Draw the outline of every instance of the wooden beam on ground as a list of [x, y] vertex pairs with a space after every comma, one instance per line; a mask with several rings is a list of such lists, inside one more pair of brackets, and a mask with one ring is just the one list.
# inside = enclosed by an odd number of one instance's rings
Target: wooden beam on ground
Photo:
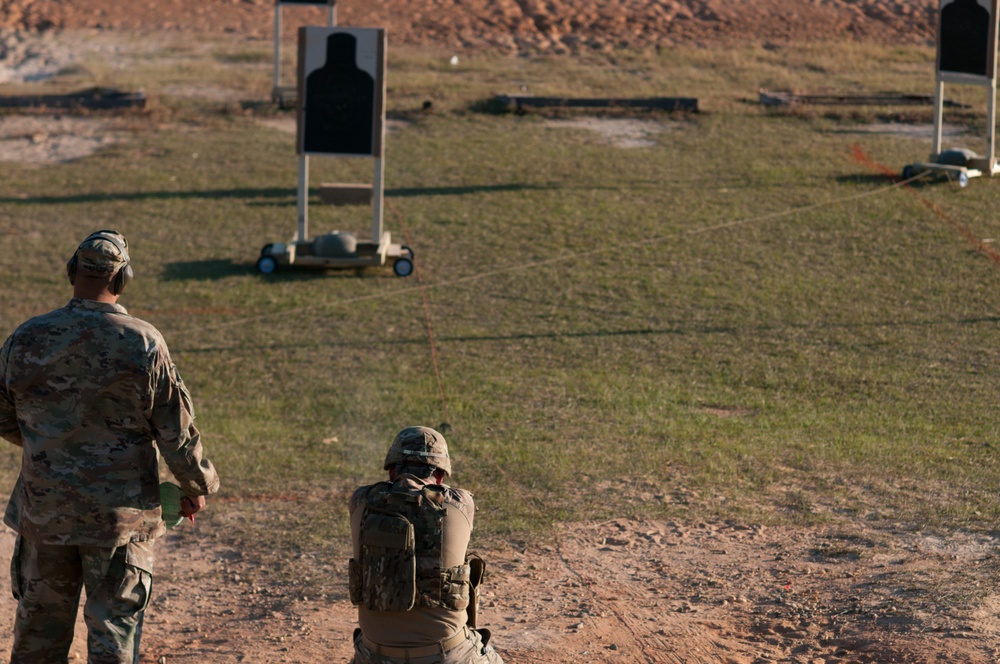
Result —
[[103, 110], [127, 108], [145, 108], [146, 98], [143, 92], [132, 93], [124, 92], [115, 89], [94, 87], [71, 93], [61, 94], [0, 96], [0, 108], [53, 108], [66, 109], [79, 108]]
[[[832, 94], [813, 95], [807, 94], [798, 94], [787, 91], [775, 91], [759, 90], [759, 100], [762, 105], [770, 107], [789, 106], [800, 104], [814, 105], [867, 106], [907, 106], [911, 105], [932, 106], [935, 101], [934, 95], [890, 93], [866, 95]], [[946, 98], [943, 105], [958, 108], [969, 108], [970, 106]]]
[[494, 101], [501, 106], [508, 108], [512, 107], [518, 111], [528, 108], [615, 108], [652, 109], [670, 111], [698, 111], [698, 100], [694, 98], [661, 97], [647, 98], [613, 98], [607, 97], [593, 98], [550, 97], [498, 95]]

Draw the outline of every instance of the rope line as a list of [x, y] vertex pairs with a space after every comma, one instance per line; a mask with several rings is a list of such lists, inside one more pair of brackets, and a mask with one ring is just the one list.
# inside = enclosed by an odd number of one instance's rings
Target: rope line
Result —
[[907, 185], [920, 178], [925, 177], [926, 173], [921, 173], [912, 177], [872, 191], [854, 194], [829, 201], [807, 205], [745, 219], [700, 228], [688, 231], [683, 234], [690, 235], [724, 229], [747, 224], [765, 221], [832, 206], [881, 194]]
[[[610, 244], [588, 250], [561, 254], [550, 258], [512, 265], [449, 280], [428, 284], [420, 282], [414, 286], [406, 286], [389, 291], [339, 299], [325, 303], [273, 311], [226, 321], [182, 328], [177, 331], [218, 329], [268, 319], [313, 311], [321, 311], [333, 307], [400, 296], [419, 291], [426, 295], [426, 290], [444, 288], [473, 283], [488, 278], [537, 268], [571, 260], [624, 249], [658, 244], [679, 237], [694, 235], [774, 220], [814, 210], [833, 207], [846, 203], [885, 194], [905, 186], [927, 175], [922, 173], [874, 190], [832, 199], [825, 201], [731, 221], [648, 238]], [[415, 266], [419, 274], [419, 264], [415, 260]]]
[[[940, 219], [949, 225], [971, 245], [973, 249], [987, 257], [996, 265], [1000, 266], [1000, 251], [988, 246], [972, 232], [970, 228], [950, 215], [938, 204], [924, 196], [909, 186], [907, 190]], [[852, 152], [855, 160], [877, 171], [891, 174], [892, 172], [888, 167], [873, 160], [857, 145], [852, 145]], [[926, 171], [900, 183], [907, 185], [918, 178], [929, 175], [931, 171]]]
[[[436, 347], [429, 302], [423, 280], [419, 263], [414, 259], [414, 273], [421, 295], [432, 364], [441, 404], [443, 417], [445, 422], [450, 422], [446, 397], [444, 392]], [[390, 205], [390, 209], [396, 218], [407, 245], [411, 244], [408, 230], [405, 225], [403, 216], [395, 207]]]

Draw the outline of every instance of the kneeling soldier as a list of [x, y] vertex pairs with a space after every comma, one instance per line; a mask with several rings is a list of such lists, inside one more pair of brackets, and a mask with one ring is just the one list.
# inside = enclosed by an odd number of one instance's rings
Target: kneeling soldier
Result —
[[502, 664], [502, 660], [489, 643], [490, 632], [476, 627], [479, 589], [485, 571], [482, 559], [466, 553], [473, 528], [475, 506], [471, 493], [442, 484], [452, 471], [446, 441], [440, 433], [427, 427], [408, 427], [396, 435], [383, 466], [389, 473], [389, 481], [358, 488], [350, 499], [350, 508], [353, 554], [349, 568], [350, 598], [358, 608], [359, 629], [355, 630], [355, 664]]

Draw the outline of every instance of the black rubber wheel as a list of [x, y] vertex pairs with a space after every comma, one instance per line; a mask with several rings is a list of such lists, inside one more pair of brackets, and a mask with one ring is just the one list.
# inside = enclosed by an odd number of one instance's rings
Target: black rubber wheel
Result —
[[259, 258], [256, 265], [258, 271], [263, 274], [273, 274], [277, 268], [277, 262], [273, 257], [264, 255]]
[[401, 257], [396, 260], [393, 265], [393, 271], [397, 277], [406, 277], [411, 275], [414, 267], [413, 262], [409, 258]]

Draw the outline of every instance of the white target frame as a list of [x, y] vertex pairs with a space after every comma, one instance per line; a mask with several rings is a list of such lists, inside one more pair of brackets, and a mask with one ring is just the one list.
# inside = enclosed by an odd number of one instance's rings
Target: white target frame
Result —
[[1000, 0], [974, 0], [976, 4], [986, 13], [985, 36], [985, 53], [971, 53], [980, 57], [985, 56], [985, 66], [980, 73], [953, 69], [947, 65], [955, 61], [955, 53], [949, 50], [957, 47], [947, 41], [951, 27], [945, 24], [945, 9], [958, 3], [969, 4], [971, 0], [941, 0], [939, 10], [937, 48], [933, 149], [931, 160], [935, 160], [942, 150], [944, 89], [945, 83], [972, 85], [988, 88], [987, 110], [987, 152], [984, 158], [975, 160], [969, 165], [991, 176], [1000, 172], [997, 166], [995, 154], [996, 104], [996, 80], [999, 8]]

